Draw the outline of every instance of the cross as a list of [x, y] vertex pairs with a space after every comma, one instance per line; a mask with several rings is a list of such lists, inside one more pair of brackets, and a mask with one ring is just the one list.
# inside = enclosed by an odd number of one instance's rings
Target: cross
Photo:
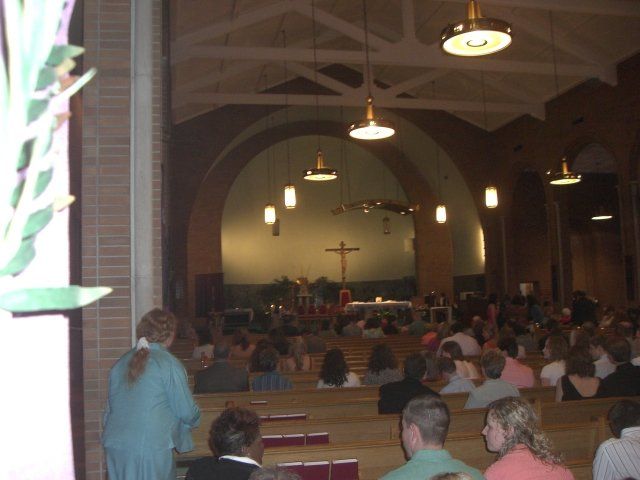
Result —
[[335, 252], [341, 256], [341, 262], [342, 284], [342, 289], [345, 290], [346, 288], [346, 270], [347, 266], [346, 255], [353, 251], [359, 251], [361, 248], [355, 248], [351, 247], [346, 249], [346, 245], [343, 240], [339, 243], [340, 248], [328, 248], [324, 251], [331, 252]]

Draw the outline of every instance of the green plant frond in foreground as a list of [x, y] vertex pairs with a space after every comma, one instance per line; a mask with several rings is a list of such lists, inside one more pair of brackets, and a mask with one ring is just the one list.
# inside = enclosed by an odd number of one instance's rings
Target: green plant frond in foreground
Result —
[[58, 161], [51, 150], [54, 132], [68, 117], [68, 113], [58, 111], [58, 106], [85, 85], [97, 73], [93, 68], [78, 78], [68, 74], [77, 65], [73, 59], [84, 52], [84, 48], [71, 45], [54, 45], [67, 0], [6, 0], [0, 4], [2, 11], [0, 30], [4, 31], [5, 49], [0, 54], [0, 143], [3, 147], [4, 160], [0, 164], [0, 309], [12, 312], [34, 312], [46, 310], [63, 310], [81, 307], [110, 293], [111, 289], [103, 287], [85, 288], [74, 286], [55, 288], [29, 288], [11, 289], [11, 279], [25, 270], [38, 255], [35, 238], [52, 220], [59, 210], [69, 205], [71, 201], [61, 202], [61, 193], [50, 187]]

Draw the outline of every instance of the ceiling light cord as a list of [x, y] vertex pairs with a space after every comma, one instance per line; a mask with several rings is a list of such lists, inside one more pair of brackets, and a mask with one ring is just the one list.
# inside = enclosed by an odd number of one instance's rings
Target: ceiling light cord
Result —
[[555, 37], [553, 23], [553, 15], [551, 10], [549, 10], [549, 14], [550, 34], [552, 46], [552, 55], [554, 72], [554, 76], [556, 92], [556, 97], [558, 97], [560, 93], [559, 88], [558, 76], [557, 67], [556, 48], [555, 43]]
[[372, 95], [372, 89], [371, 68], [369, 54], [369, 45], [368, 20], [366, 2], [366, 0], [362, 0], [363, 6], [364, 28], [365, 59], [366, 63], [365, 67], [366, 69], [368, 96], [371, 97]]
[[316, 117], [316, 129], [318, 132], [318, 148], [320, 151], [320, 140], [319, 117], [319, 92], [318, 73], [317, 50], [316, 27], [316, 15], [315, 0], [312, 0], [311, 4], [312, 12], [312, 28], [313, 48], [314, 70], [315, 91], [316, 91], [315, 101]]
[[[284, 75], [285, 97], [285, 103], [284, 107], [285, 113], [285, 124], [286, 146], [287, 170], [287, 174], [288, 184], [291, 185], [291, 167], [289, 133], [289, 123], [288, 100], [289, 93], [288, 76], [288, 67], [287, 60], [285, 55], [284, 66]], [[282, 32], [283, 42], [283, 47], [286, 52], [287, 47], [286, 32], [283, 28]]]

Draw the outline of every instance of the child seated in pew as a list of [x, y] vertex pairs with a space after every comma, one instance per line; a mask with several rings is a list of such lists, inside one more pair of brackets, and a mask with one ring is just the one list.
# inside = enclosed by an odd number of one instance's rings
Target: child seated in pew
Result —
[[452, 359], [447, 357], [438, 358], [438, 364], [442, 378], [448, 382], [440, 391], [440, 394], [457, 393], [470, 392], [475, 389], [475, 384], [468, 379], [460, 377], [456, 369], [456, 365]]
[[291, 390], [293, 386], [290, 379], [280, 374], [277, 370], [279, 362], [279, 353], [274, 347], [268, 347], [259, 353], [258, 370], [265, 373], [254, 378], [251, 385], [253, 391]]
[[482, 432], [487, 444], [487, 449], [498, 454], [497, 460], [484, 473], [486, 480], [532, 480], [536, 479], [553, 480], [574, 480], [574, 475], [563, 465], [561, 456], [554, 452], [550, 441], [544, 432], [540, 429], [537, 417], [531, 405], [525, 400], [514, 397], [508, 397], [496, 401], [490, 404], [485, 427]]
[[383, 385], [387, 383], [401, 380], [404, 377], [398, 368], [397, 360], [390, 347], [386, 344], [378, 344], [373, 347], [368, 362], [368, 368], [365, 374], [363, 382], [364, 385]]
[[317, 384], [317, 388], [352, 387], [357, 387], [361, 385], [358, 375], [353, 372], [350, 372], [341, 349], [330, 349], [325, 355], [320, 374], [320, 378]]

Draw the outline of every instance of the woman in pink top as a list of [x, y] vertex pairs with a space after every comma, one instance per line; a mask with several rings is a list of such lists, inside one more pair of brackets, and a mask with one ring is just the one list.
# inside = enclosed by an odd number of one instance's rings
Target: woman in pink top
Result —
[[535, 414], [529, 403], [524, 399], [513, 397], [506, 397], [493, 402], [489, 406], [486, 425], [482, 432], [485, 438], [488, 450], [498, 454], [496, 461], [485, 471], [484, 475], [487, 480], [574, 480], [573, 473], [563, 466], [560, 456], [553, 452], [551, 442], [540, 428]]

